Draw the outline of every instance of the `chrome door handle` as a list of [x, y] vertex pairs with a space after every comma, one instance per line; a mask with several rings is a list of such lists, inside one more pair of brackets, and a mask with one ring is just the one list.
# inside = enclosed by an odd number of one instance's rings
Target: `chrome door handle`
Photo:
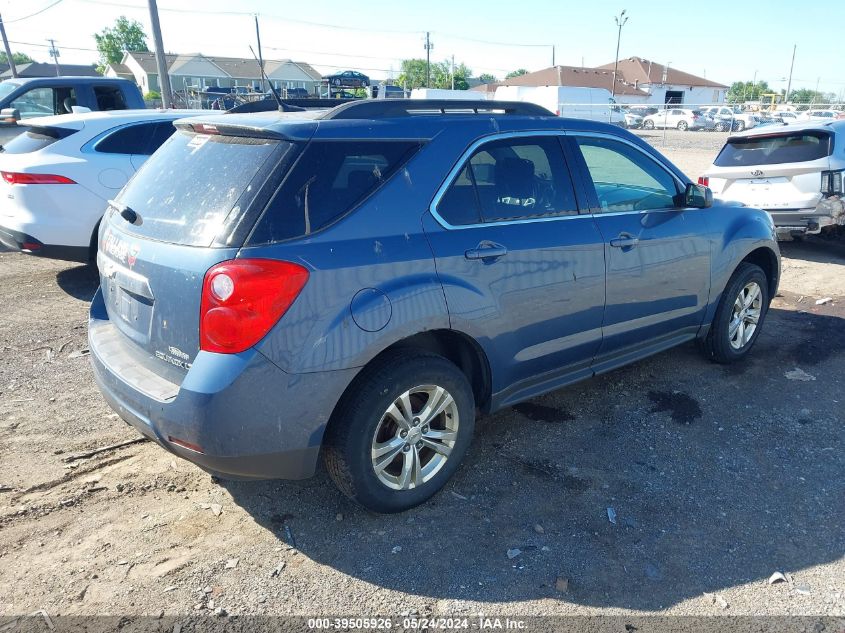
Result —
[[488, 260], [497, 259], [507, 254], [507, 249], [505, 246], [498, 244], [486, 242], [481, 242], [476, 248], [467, 250], [465, 254], [466, 259], [471, 260]]

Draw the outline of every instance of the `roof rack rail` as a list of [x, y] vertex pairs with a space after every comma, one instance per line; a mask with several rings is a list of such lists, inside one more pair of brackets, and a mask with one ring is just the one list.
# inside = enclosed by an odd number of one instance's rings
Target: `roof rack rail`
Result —
[[367, 119], [439, 114], [500, 114], [526, 116], [555, 117], [552, 112], [534, 103], [505, 101], [486, 101], [427, 99], [386, 99], [384, 100], [363, 100], [346, 103], [330, 110], [317, 118], [334, 120], [341, 119]]

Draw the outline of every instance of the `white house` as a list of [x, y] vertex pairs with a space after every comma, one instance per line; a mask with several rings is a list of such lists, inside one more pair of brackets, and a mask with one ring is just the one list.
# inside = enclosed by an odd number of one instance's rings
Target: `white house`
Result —
[[692, 105], [720, 103], [725, 101], [728, 86], [669, 67], [641, 58], [634, 57], [619, 60], [614, 89], [614, 62], [596, 68], [586, 67], [554, 66], [498, 82], [472, 87], [473, 91], [492, 93], [498, 86], [559, 86], [601, 88], [613, 92], [617, 102], [635, 104], [659, 104], [674, 103]]
[[[177, 90], [192, 88], [201, 90], [212, 86], [225, 87], [245, 86], [258, 87], [262, 81], [257, 62], [253, 59], [210, 56], [197, 53], [184, 55], [166, 54], [166, 59], [172, 89]], [[313, 94], [323, 77], [308, 64], [291, 60], [264, 60], [264, 71], [276, 89], [291, 88], [304, 88]], [[154, 52], [126, 52], [120, 64], [110, 64], [106, 71], [106, 76], [127, 78], [135, 81], [144, 93], [159, 90], [158, 72]]]
[[[672, 103], [694, 105], [721, 103], [725, 101], [728, 86], [670, 67], [638, 57], [633, 57], [618, 60], [617, 79], [639, 90], [648, 93], [648, 97], [644, 99], [626, 99], [624, 95], [616, 100], [622, 102], [630, 102], [658, 104]], [[598, 67], [613, 73], [614, 62]]]

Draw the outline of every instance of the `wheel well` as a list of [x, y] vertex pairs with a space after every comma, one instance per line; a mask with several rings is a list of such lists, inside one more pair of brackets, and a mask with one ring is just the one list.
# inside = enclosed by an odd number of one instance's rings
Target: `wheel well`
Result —
[[477, 342], [467, 335], [451, 330], [432, 330], [398, 341], [380, 353], [374, 360], [376, 360], [385, 354], [392, 353], [399, 349], [408, 349], [423, 350], [438, 354], [451, 361], [464, 373], [471, 384], [476, 405], [480, 410], [485, 411], [489, 410], [491, 391], [491, 375], [488, 360], [486, 355]]
[[742, 261], [751, 263], [760, 267], [764, 272], [767, 278], [769, 286], [769, 295], [772, 299], [777, 291], [778, 283], [778, 267], [776, 255], [769, 248], [758, 248], [747, 255]]
[[89, 251], [89, 261], [95, 263], [97, 259], [98, 245], [98, 234], [101, 222], [99, 219], [93, 230], [90, 242]]

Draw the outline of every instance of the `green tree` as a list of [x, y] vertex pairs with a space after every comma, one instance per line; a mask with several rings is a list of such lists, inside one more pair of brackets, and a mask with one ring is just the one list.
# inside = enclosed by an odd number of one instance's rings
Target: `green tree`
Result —
[[509, 79], [527, 74], [528, 74], [529, 70], [522, 68], [509, 72], [505, 77], [505, 79]]
[[483, 73], [478, 76], [478, 78], [483, 84], [492, 83], [498, 82], [498, 78], [491, 74], [487, 73]]
[[114, 27], [108, 28], [94, 35], [97, 47], [100, 54], [100, 64], [98, 68], [102, 73], [108, 64], [119, 63], [122, 59], [125, 52], [129, 51], [148, 52], [145, 33], [141, 24], [137, 21], [128, 19], [124, 16], [120, 16], [116, 21]]
[[426, 79], [426, 63], [425, 59], [409, 59], [402, 61], [400, 72], [398, 79], [398, 83], [408, 89], [425, 87]]
[[755, 101], [759, 100], [762, 94], [771, 92], [767, 82], [763, 81], [752, 82], [751, 80], [744, 82], [734, 82], [729, 89], [727, 95], [727, 100], [732, 103], [741, 103], [745, 101]]
[[830, 100], [831, 95], [810, 89], [796, 89], [791, 92], [789, 98], [789, 102], [803, 104], [818, 103], [820, 104], [829, 103], [836, 98]]
[[[27, 63], [34, 62], [34, 60], [26, 54], [18, 52], [13, 52], [12, 57], [16, 65], [17, 64], [22, 64]], [[4, 64], [8, 64], [8, 58], [5, 52], [0, 52], [0, 63]]]
[[[426, 87], [426, 61], [422, 59], [411, 59], [402, 61], [398, 83], [410, 89], [424, 87], [450, 89], [452, 85], [452, 69], [450, 61], [434, 62], [430, 63], [430, 83]], [[469, 88], [468, 80], [471, 75], [471, 69], [462, 63], [455, 66], [454, 88], [460, 90], [465, 90]]]

